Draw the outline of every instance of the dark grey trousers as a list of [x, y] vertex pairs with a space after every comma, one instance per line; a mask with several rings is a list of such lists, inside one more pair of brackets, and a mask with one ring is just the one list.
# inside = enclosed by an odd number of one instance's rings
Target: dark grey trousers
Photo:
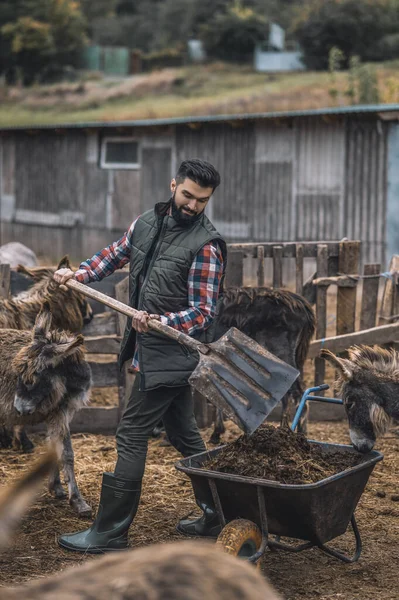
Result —
[[194, 414], [194, 405], [190, 386], [176, 387], [162, 387], [145, 392], [139, 391], [139, 374], [135, 380], [129, 400], [116, 434], [118, 458], [115, 470], [115, 476], [125, 479], [134, 480], [142, 479], [144, 472], [149, 438], [153, 430], [161, 419], [163, 423], [171, 444], [185, 457], [200, 453], [206, 449], [197, 426]]

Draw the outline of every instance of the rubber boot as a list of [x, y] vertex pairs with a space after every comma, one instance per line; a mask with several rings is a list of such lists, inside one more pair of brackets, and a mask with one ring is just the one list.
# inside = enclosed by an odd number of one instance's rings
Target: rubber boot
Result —
[[216, 538], [222, 530], [215, 508], [207, 504], [201, 502], [197, 502], [203, 513], [201, 517], [194, 519], [184, 519], [180, 520], [176, 528], [178, 532], [186, 536], [199, 537], [207, 537]]
[[58, 541], [60, 546], [71, 551], [93, 554], [126, 549], [128, 544], [128, 530], [137, 512], [141, 490], [141, 480], [135, 480], [131, 481], [118, 478], [110, 473], [104, 473], [103, 477], [100, 501], [96, 518], [91, 527], [84, 531], [73, 534], [61, 535]]

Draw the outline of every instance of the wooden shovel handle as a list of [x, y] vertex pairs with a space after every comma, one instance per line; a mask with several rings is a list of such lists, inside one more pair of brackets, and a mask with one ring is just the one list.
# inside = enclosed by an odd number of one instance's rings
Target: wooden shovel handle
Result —
[[[72, 289], [113, 309], [129, 317], [135, 317], [139, 311], [121, 302], [87, 286], [71, 278], [65, 284], [68, 288]], [[166, 325], [155, 319], [149, 319], [147, 323], [149, 328], [163, 334], [189, 348], [205, 354], [209, 353], [209, 347], [181, 332], [171, 327]]]

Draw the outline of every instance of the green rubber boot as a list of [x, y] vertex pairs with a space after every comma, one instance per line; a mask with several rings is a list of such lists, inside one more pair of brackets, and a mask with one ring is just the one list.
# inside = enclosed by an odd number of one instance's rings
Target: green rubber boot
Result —
[[96, 518], [91, 527], [84, 531], [73, 534], [67, 534], [60, 536], [58, 542], [61, 547], [72, 551], [95, 554], [126, 549], [128, 542], [128, 530], [137, 512], [141, 490], [141, 480], [135, 480], [131, 481], [118, 478], [110, 473], [104, 473], [103, 477], [100, 501]]

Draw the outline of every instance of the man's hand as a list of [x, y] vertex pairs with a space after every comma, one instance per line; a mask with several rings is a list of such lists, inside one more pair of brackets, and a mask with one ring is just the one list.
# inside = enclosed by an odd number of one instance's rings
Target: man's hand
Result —
[[139, 333], [144, 333], [148, 332], [148, 320], [153, 319], [160, 320], [160, 316], [156, 314], [149, 314], [145, 311], [137, 311], [137, 316], [132, 318], [132, 325], [135, 330]]
[[54, 273], [53, 277], [56, 282], [60, 284], [64, 284], [70, 279], [74, 277], [74, 273], [71, 269], [65, 268], [63, 268], [58, 270]]

